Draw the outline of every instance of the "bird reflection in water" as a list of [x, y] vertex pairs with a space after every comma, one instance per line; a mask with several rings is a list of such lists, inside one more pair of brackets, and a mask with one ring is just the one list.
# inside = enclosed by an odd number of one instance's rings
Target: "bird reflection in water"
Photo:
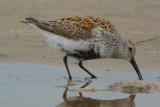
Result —
[[[107, 100], [94, 99], [89, 97], [84, 97], [82, 94], [82, 92], [79, 92], [79, 96], [75, 96], [69, 97], [67, 98], [68, 87], [67, 87], [64, 92], [63, 95], [64, 102], [61, 103], [56, 106], [57, 107], [135, 107], [135, 105], [134, 100], [136, 95], [130, 95], [129, 97], [121, 99]], [[79, 88], [84, 88], [90, 84], [91, 83], [87, 83], [81, 87]]]

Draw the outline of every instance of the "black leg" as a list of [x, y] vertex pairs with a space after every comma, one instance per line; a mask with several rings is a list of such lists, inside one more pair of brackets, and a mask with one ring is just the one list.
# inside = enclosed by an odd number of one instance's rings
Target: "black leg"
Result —
[[90, 75], [92, 79], [95, 79], [97, 77], [91, 73], [85, 68], [84, 68], [82, 64], [82, 59], [81, 62], [80, 60], [78, 64], [80, 68], [81, 68]]
[[65, 66], [66, 67], [69, 78], [70, 81], [72, 79], [72, 77], [69, 70], [67, 62], [67, 58], [68, 56], [67, 55], [63, 57], [63, 59]]

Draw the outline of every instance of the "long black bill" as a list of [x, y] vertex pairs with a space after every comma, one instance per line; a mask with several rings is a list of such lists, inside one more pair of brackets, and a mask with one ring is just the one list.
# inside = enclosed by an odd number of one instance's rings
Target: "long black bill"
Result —
[[140, 80], [143, 80], [142, 76], [138, 67], [133, 57], [130, 62], [134, 68], [138, 75]]

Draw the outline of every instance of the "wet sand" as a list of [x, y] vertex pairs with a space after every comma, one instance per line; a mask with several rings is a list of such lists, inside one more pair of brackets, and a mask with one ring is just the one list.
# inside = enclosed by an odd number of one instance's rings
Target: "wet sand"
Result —
[[[135, 80], [135, 76], [136, 76], [134, 72], [129, 72], [125, 71], [117, 72], [118, 71], [107, 72], [102, 70], [101, 73], [94, 71], [92, 72], [100, 78], [96, 79], [91, 79], [86, 75], [82, 72], [72, 72], [73, 77], [73, 81], [67, 82], [66, 72], [64, 70], [51, 67], [40, 66], [36, 65], [20, 64], [12, 64], [8, 65], [2, 64], [0, 66], [0, 81], [1, 85], [0, 90], [1, 95], [0, 98], [0, 107], [59, 107], [77, 107], [75, 106], [82, 107], [101, 107], [99, 106], [112, 107], [113, 104], [119, 107], [135, 107], [149, 107], [153, 106], [155, 107], [159, 107], [160, 103], [159, 101], [160, 97], [160, 86], [158, 86], [160, 80], [154, 77], [160, 74], [159, 72], [147, 72], [143, 75], [146, 77], [145, 81], [141, 81]], [[128, 88], [122, 88], [117, 85], [118, 83], [122, 86], [126, 86], [126, 83]], [[128, 84], [127, 81], [131, 81]], [[151, 81], [148, 84], [147, 81]], [[113, 88], [113, 83], [115, 85]]]
[[[88, 75], [81, 70], [77, 65], [75, 59], [69, 59], [69, 65], [74, 79], [73, 83], [70, 83], [67, 90], [67, 84], [66, 71], [62, 59], [64, 54], [49, 47], [45, 40], [44, 36], [29, 26], [19, 22], [26, 17], [34, 17], [43, 20], [49, 20], [77, 15], [88, 15], [106, 18], [114, 24], [120, 33], [121, 33], [134, 42], [144, 41], [153, 38], [160, 37], [160, 25], [159, 27], [160, 20], [160, 16], [159, 12], [160, 8], [160, 1], [158, 0], [114, 0], [92, 0], [92, 2], [84, 0], [77, 1], [73, 0], [65, 1], [67, 0], [39, 0], [35, 1], [29, 0], [26, 1], [22, 0], [14, 0], [13, 2], [6, 0], [1, 0], [0, 7], [0, 24], [1, 22], [0, 31], [0, 78], [1, 86], [0, 90], [1, 94], [0, 101], [0, 107], [21, 107], [36, 106], [40, 107], [49, 106], [65, 106], [67, 100], [68, 100], [74, 103], [80, 100], [84, 100], [103, 104], [107, 104], [115, 102], [119, 105], [124, 103], [139, 107], [140, 106], [145, 107], [150, 105], [156, 107], [160, 105], [158, 100], [160, 99], [159, 92], [160, 85], [157, 83], [160, 81], [159, 76], [160, 66], [160, 38], [150, 41], [141, 43], [135, 46], [137, 49], [135, 58], [138, 65], [144, 78], [140, 83], [137, 79], [137, 75], [128, 61], [113, 59], [105, 59], [85, 61], [83, 64], [99, 78], [95, 80], [88, 79]], [[82, 89], [80, 87], [89, 82], [91, 83], [88, 86]], [[68, 97], [62, 100], [65, 90]], [[83, 97], [78, 98], [80, 96], [79, 92], [82, 92]], [[136, 93], [136, 97], [132, 95]], [[105, 102], [101, 101], [105, 99]], [[71, 100], [76, 99], [78, 100]]]

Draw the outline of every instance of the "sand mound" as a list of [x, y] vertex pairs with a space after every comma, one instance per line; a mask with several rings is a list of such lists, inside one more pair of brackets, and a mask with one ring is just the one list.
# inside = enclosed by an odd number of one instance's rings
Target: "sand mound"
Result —
[[123, 92], [124, 93], [128, 93], [132, 94], [139, 93], [147, 93], [156, 92], [160, 93], [160, 83], [152, 82], [143, 81], [141, 80], [142, 81], [136, 80], [138, 81], [123, 81], [116, 83], [112, 83], [114, 84], [109, 85], [109, 88], [113, 90], [119, 90]]

